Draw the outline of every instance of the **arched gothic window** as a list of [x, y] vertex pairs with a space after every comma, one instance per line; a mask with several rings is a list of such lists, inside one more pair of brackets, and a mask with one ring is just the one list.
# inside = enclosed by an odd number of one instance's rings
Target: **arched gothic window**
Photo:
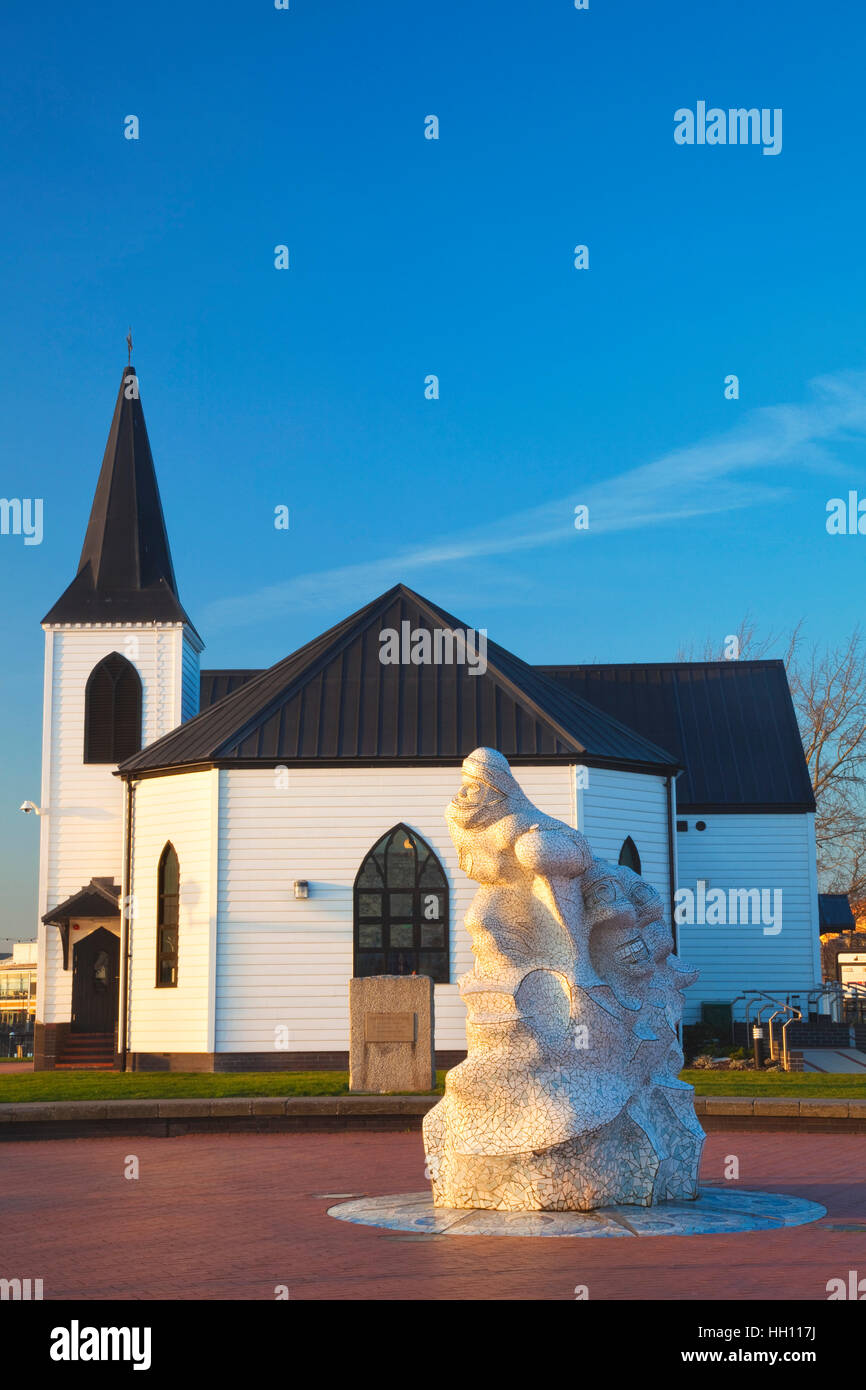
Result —
[[179, 879], [179, 860], [174, 848], [169, 841], [165, 847], [159, 860], [157, 894], [157, 940], [156, 987], [172, 987], [178, 984]]
[[428, 975], [437, 983], [449, 982], [449, 896], [447, 880], [437, 856], [419, 835], [401, 823], [385, 834], [367, 854], [356, 877], [354, 893], [354, 974], [359, 977], [377, 974]]
[[142, 691], [141, 680], [135, 667], [119, 653], [113, 651], [95, 666], [88, 679], [85, 692], [85, 712], [84, 763], [117, 764], [141, 749], [141, 725]]
[[627, 867], [637, 874], [641, 875], [641, 860], [636, 846], [632, 838], [629, 835], [624, 842], [620, 852], [618, 861], [619, 865]]

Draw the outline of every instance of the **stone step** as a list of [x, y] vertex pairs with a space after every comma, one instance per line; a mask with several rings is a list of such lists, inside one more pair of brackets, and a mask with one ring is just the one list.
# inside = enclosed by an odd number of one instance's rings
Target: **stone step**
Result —
[[80, 1059], [72, 1060], [66, 1059], [55, 1063], [55, 1070], [93, 1070], [108, 1071], [113, 1070], [113, 1060], [99, 1059]]
[[115, 1038], [113, 1033], [69, 1033], [59, 1050], [55, 1064], [55, 1070], [113, 1070], [115, 1053]]

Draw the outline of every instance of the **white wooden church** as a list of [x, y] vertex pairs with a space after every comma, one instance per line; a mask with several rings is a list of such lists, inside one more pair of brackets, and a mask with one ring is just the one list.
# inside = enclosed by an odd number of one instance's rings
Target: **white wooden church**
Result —
[[[265, 670], [200, 670], [202, 639], [180, 602], [134, 367], [123, 374], [76, 577], [46, 616], [36, 1055], [38, 1069], [85, 1063], [132, 1069], [227, 1070], [345, 1067], [348, 1053], [348, 981], [353, 974], [422, 973], [434, 977], [437, 1058], [447, 1066], [465, 1050], [464, 1013], [455, 982], [473, 963], [462, 919], [475, 888], [460, 870], [442, 817], [467, 753], [481, 744], [504, 752], [526, 792], [545, 811], [582, 829], [598, 855], [628, 864], [648, 878], [674, 907], [676, 890], [691, 890], [695, 907], [677, 928], [681, 954], [702, 973], [689, 995], [687, 1019], [699, 1018], [702, 1005], [730, 1002], [746, 987], [805, 992], [820, 980], [814, 803], [783, 665], [776, 661], [536, 667], [489, 641], [483, 673], [464, 663], [382, 663], [382, 630], [465, 630], [464, 623], [400, 584]], [[718, 901], [752, 905], [746, 916], [700, 910], [714, 890]], [[779, 902], [778, 915], [763, 915], [756, 903]]]

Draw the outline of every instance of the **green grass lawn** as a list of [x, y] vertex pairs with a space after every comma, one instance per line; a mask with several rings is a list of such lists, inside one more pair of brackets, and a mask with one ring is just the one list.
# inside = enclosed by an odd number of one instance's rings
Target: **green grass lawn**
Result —
[[[0, 1077], [0, 1102], [130, 1099], [341, 1095], [348, 1093], [348, 1072], [224, 1073], [136, 1073], [50, 1072], [22, 1072]], [[764, 1073], [697, 1070], [683, 1071], [682, 1078], [694, 1085], [697, 1095], [788, 1096], [839, 1098], [866, 1097], [866, 1075], [803, 1073]], [[445, 1071], [438, 1071], [437, 1092], [442, 1093]]]
[[798, 1073], [738, 1071], [722, 1071], [696, 1069], [683, 1071], [680, 1076], [694, 1086], [697, 1095], [710, 1096], [782, 1096], [853, 1099], [866, 1097], [866, 1071], [860, 1075], [843, 1073]]
[[[149, 1099], [340, 1095], [349, 1093], [349, 1072], [338, 1071], [223, 1073], [180, 1073], [58, 1072], [21, 1072], [7, 1076], [0, 1075], [0, 1103], [6, 1102], [129, 1099]], [[444, 1089], [444, 1070], [437, 1073], [437, 1091]]]

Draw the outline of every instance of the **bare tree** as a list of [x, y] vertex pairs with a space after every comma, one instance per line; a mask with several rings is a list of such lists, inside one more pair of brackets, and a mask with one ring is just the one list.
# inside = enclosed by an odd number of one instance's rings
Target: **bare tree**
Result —
[[[742, 659], [762, 659], [777, 653], [784, 660], [816, 802], [815, 826], [819, 877], [823, 891], [847, 893], [855, 918], [866, 916], [866, 644], [858, 627], [844, 643], [836, 647], [806, 646], [802, 621], [784, 638], [774, 634], [760, 635], [753, 619], [747, 613], [736, 632], [736, 655]], [[707, 642], [702, 660], [720, 660], [730, 653]]]
[[802, 620], [786, 639], [774, 633], [760, 634], [756, 622], [747, 611], [734, 633], [726, 635], [721, 643], [707, 639], [701, 651], [696, 656], [693, 642], [687, 649], [682, 647], [678, 650], [676, 659], [680, 661], [716, 661], [736, 659], [764, 659], [778, 653], [779, 646], [784, 640], [786, 667], [799, 645], [802, 626]]
[[810, 650], [808, 657], [787, 668], [817, 805], [816, 828], [819, 872], [827, 891], [847, 892], [856, 918], [866, 913], [866, 744], [866, 653], [859, 627], [843, 645], [834, 649]]

